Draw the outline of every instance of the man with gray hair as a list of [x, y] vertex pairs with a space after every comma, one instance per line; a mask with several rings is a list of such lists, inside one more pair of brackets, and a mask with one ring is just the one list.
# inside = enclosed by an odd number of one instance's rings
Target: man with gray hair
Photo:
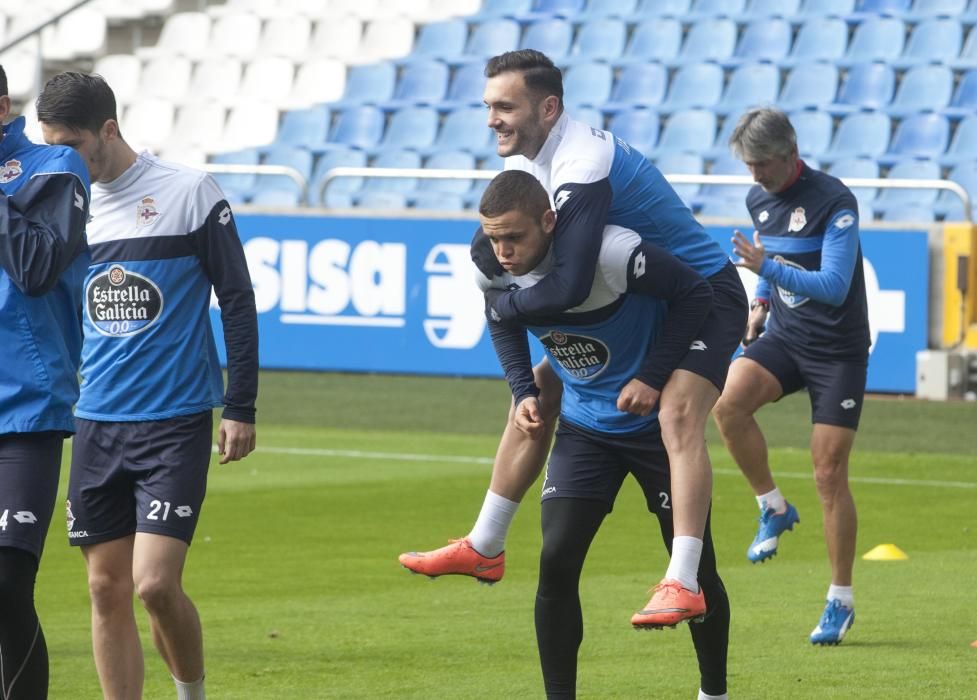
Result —
[[848, 483], [848, 464], [863, 402], [870, 342], [865, 284], [858, 230], [858, 210], [855, 196], [837, 179], [809, 167], [799, 158], [795, 132], [785, 113], [764, 107], [743, 114], [729, 141], [734, 154], [745, 162], [757, 184], [747, 193], [746, 204], [755, 227], [752, 241], [736, 230], [732, 241], [739, 264], [760, 276], [743, 342], [744, 352], [731, 366], [727, 384], [714, 410], [715, 419], [729, 451], [754, 490], [760, 510], [759, 530], [746, 555], [752, 562], [762, 562], [776, 554], [780, 536], [800, 520], [797, 512], [776, 487], [769, 465], [765, 439], [753, 415], [760, 407], [807, 387], [812, 405], [813, 430], [811, 444], [815, 481], [823, 509], [823, 524], [832, 574], [825, 611], [809, 639], [814, 644], [839, 644], [854, 621], [852, 580], [857, 524], [856, 510]]

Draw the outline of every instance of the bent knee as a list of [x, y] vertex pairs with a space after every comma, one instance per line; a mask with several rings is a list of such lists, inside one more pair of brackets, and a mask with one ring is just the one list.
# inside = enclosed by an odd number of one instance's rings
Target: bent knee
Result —
[[152, 610], [166, 609], [180, 595], [180, 586], [178, 582], [165, 577], [148, 576], [139, 581], [136, 588], [139, 598], [147, 609]]

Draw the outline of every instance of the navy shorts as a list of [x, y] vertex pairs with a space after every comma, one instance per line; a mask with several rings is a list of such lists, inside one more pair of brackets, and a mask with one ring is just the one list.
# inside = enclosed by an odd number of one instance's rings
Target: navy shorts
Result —
[[0, 436], [0, 547], [12, 547], [28, 551], [40, 558], [57, 497], [62, 451], [65, 434], [61, 432], [10, 433]]
[[731, 360], [744, 335], [749, 313], [749, 306], [744, 288], [736, 268], [732, 263], [728, 263], [721, 271], [708, 278], [713, 290], [713, 306], [689, 351], [678, 365], [678, 369], [686, 370], [708, 379], [721, 391], [724, 387]]
[[212, 451], [213, 412], [206, 412], [156, 421], [122, 422], [92, 421], [76, 418], [66, 514], [69, 540], [72, 545], [98, 544], [141, 532], [170, 536], [190, 543], [198, 520], [206, 489], [207, 477]]
[[611, 508], [627, 474], [632, 473], [644, 491], [649, 511], [670, 517], [671, 507], [669, 461], [658, 430], [618, 435], [591, 431], [562, 419], [558, 426], [542, 489], [542, 500], [564, 497], [604, 501]]
[[743, 355], [761, 365], [775, 376], [781, 385], [784, 397], [806, 387], [809, 393], [812, 409], [812, 423], [837, 426], [857, 430], [863, 403], [867, 374], [867, 359], [851, 358], [811, 357], [787, 346], [781, 339], [766, 333], [745, 348]]

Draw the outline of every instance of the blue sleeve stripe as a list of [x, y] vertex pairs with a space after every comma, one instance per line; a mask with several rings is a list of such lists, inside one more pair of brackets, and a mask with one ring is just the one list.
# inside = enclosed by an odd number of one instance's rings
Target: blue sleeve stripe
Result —
[[803, 237], [788, 237], [772, 236], [762, 235], [761, 240], [767, 252], [774, 254], [796, 254], [816, 252], [822, 248], [824, 238], [822, 235]]

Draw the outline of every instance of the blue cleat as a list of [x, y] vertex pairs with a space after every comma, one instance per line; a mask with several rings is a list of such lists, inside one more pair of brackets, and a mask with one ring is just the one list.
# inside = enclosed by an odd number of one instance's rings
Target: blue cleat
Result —
[[793, 505], [787, 502], [785, 512], [777, 514], [772, 509], [768, 509], [762, 513], [759, 519], [759, 528], [756, 536], [749, 548], [747, 554], [749, 560], [754, 563], [761, 562], [775, 555], [777, 551], [779, 537], [786, 531], [793, 529], [794, 524], [799, 523], [799, 516]]
[[854, 609], [844, 606], [839, 600], [831, 600], [827, 603], [819, 623], [810, 636], [811, 643], [817, 645], [839, 645], [849, 629], [853, 624], [855, 619]]

